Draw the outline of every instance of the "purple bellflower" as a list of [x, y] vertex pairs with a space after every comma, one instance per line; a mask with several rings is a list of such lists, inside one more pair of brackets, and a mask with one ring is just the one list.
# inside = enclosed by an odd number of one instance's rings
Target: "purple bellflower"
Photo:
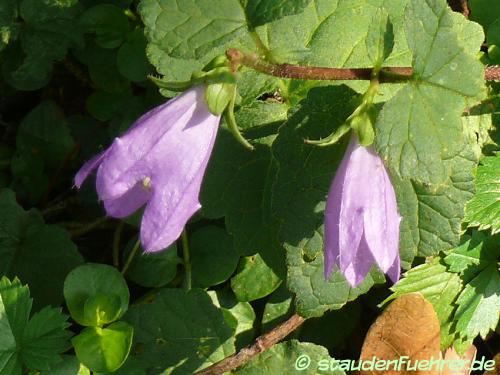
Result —
[[204, 99], [205, 87], [199, 86], [190, 89], [174, 99], [149, 111], [137, 120], [126, 133], [114, 140], [110, 147], [84, 164], [75, 177], [75, 185], [79, 188], [93, 170], [97, 168], [96, 189], [99, 197], [103, 202], [106, 211], [111, 217], [122, 218], [128, 216], [146, 204], [140, 230], [140, 239], [145, 251], [152, 252], [161, 250], [172, 244], [180, 235], [187, 221], [201, 206], [198, 198], [204, 173], [212, 151], [221, 116], [214, 115], [210, 112]]
[[361, 283], [375, 263], [394, 283], [399, 279], [400, 271], [399, 244], [399, 227], [401, 218], [398, 213], [395, 192], [386, 169], [381, 159], [375, 152], [373, 148], [360, 145], [357, 136], [353, 134], [345, 155], [338, 169], [329, 191], [325, 213], [324, 237], [325, 265], [324, 271], [326, 280], [330, 276], [333, 266], [337, 265], [351, 286], [355, 287]]

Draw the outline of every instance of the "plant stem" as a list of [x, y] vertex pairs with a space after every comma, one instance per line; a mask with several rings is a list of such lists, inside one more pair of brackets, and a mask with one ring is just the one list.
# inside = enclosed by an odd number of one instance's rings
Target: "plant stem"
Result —
[[[274, 64], [262, 59], [256, 54], [246, 54], [237, 49], [227, 49], [226, 54], [232, 64], [233, 70], [236, 71], [238, 65], [244, 65], [262, 73], [282, 78], [286, 78], [308, 80], [371, 80], [373, 68], [337, 68], [323, 67], [303, 66], [287, 64]], [[383, 67], [378, 74], [379, 83], [396, 83], [412, 79], [413, 71], [412, 67]], [[485, 79], [489, 81], [500, 81], [500, 66], [489, 66], [485, 68]]]
[[128, 257], [125, 263], [121, 272], [122, 275], [125, 275], [132, 262], [132, 261], [135, 256], [137, 252], [140, 247], [140, 239], [138, 239], [135, 244]]
[[98, 227], [108, 220], [108, 217], [101, 217], [90, 223], [82, 225], [77, 229], [74, 230], [70, 232], [72, 238], [73, 237], [77, 237], [85, 234], [89, 232]]
[[195, 375], [216, 375], [231, 371], [243, 365], [252, 359], [283, 339], [300, 326], [301, 326], [305, 319], [297, 314], [294, 314], [286, 321], [265, 334], [257, 338], [253, 344], [241, 350], [237, 353], [211, 366], [196, 373]]
[[120, 242], [121, 236], [124, 226], [125, 223], [122, 221], [120, 221], [115, 230], [113, 240], [113, 251], [112, 253], [113, 265], [118, 268], [120, 263], [119, 258]]
[[183, 257], [185, 272], [185, 287], [188, 292], [190, 290], [192, 285], [190, 255], [188, 238], [186, 230], [184, 229], [182, 233], [182, 241]]
[[[303, 66], [287, 64], [273, 64], [261, 59], [257, 54], [246, 54], [236, 49], [230, 49], [226, 51], [226, 56], [230, 59], [234, 66], [241, 64], [249, 67], [262, 73], [283, 78], [289, 78], [309, 80], [370, 80], [372, 77], [372, 68], [339, 68], [319, 67]], [[383, 68], [380, 72], [380, 81], [386, 82], [386, 77], [385, 73], [389, 73], [391, 77], [387, 77], [387, 82], [396, 82], [410, 79], [412, 75], [412, 68], [402, 67], [395, 67], [391, 68]]]

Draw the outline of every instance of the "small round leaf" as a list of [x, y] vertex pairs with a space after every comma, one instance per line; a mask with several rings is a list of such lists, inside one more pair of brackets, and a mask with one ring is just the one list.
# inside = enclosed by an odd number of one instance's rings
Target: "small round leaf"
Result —
[[126, 283], [123, 277], [116, 268], [102, 264], [85, 264], [75, 269], [68, 274], [64, 284], [64, 295], [68, 308], [73, 319], [78, 323], [85, 326], [101, 326], [119, 319], [127, 310], [129, 302], [129, 291]]
[[81, 363], [82, 363], [92, 371], [97, 373], [112, 372], [121, 367], [127, 358], [132, 344], [133, 334], [133, 327], [127, 323], [121, 321], [110, 324], [107, 328], [93, 327], [87, 327], [79, 334], [72, 339], [72, 343], [74, 347], [76, 354]]

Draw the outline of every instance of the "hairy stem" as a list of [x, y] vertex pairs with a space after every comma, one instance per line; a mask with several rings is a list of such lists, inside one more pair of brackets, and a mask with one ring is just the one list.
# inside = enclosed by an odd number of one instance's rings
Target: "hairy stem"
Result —
[[249, 361], [254, 357], [265, 351], [283, 339], [300, 326], [301, 326], [305, 319], [297, 314], [294, 314], [286, 321], [269, 332], [257, 338], [253, 344], [243, 349], [237, 353], [211, 366], [196, 373], [196, 375], [216, 375], [231, 371], [243, 365]]
[[[262, 73], [282, 78], [287, 78], [309, 80], [371, 80], [373, 68], [337, 68], [323, 67], [305, 66], [286, 64], [274, 64], [261, 59], [257, 54], [246, 54], [239, 50], [235, 49], [228, 49], [226, 53], [235, 71], [239, 65], [244, 65]], [[378, 74], [379, 83], [396, 83], [412, 79], [413, 69], [410, 67], [383, 67]], [[485, 79], [489, 81], [500, 81], [500, 66], [490, 66], [485, 69]]]

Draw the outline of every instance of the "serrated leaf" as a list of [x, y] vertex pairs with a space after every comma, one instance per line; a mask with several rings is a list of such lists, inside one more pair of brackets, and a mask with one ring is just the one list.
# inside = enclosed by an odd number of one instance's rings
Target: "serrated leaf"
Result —
[[57, 306], [62, 302], [62, 288], [64, 280], [69, 271], [83, 262], [83, 258], [78, 252], [75, 245], [70, 239], [69, 234], [64, 230], [54, 225], [46, 225], [38, 214], [25, 212], [16, 202], [14, 193], [6, 189], [0, 189], [0, 210], [2, 214], [0, 218], [0, 255], [2, 259], [0, 266], [0, 275], [11, 277], [18, 276], [21, 281], [30, 285], [31, 292], [35, 299], [35, 308], [38, 309], [42, 306], [49, 304]]
[[237, 0], [221, 0], [214, 6], [214, 2], [207, 0], [191, 0], [187, 1], [165, 0], [142, 0], [138, 8], [146, 27], [146, 35], [151, 43], [158, 46], [171, 57], [187, 59], [198, 59], [215, 50], [221, 51], [221, 47], [246, 31], [246, 24], [245, 15], [241, 6]]
[[455, 313], [456, 329], [460, 336], [466, 339], [472, 340], [479, 334], [484, 340], [491, 330], [494, 330], [498, 323], [500, 311], [500, 277], [496, 265], [492, 264], [486, 268], [468, 284], [460, 295], [457, 300], [458, 307]]
[[400, 251], [403, 268], [408, 268], [416, 255], [423, 256], [435, 255], [440, 251], [452, 248], [459, 244], [461, 232], [461, 223], [464, 213], [464, 206], [471, 197], [474, 190], [473, 183], [473, 172], [477, 163], [476, 140], [462, 143], [460, 155], [446, 161], [447, 168], [451, 170], [451, 174], [442, 184], [434, 185], [408, 180], [401, 180], [394, 176], [392, 180], [396, 190], [399, 213], [403, 218], [400, 228]]
[[465, 241], [458, 247], [449, 251], [447, 256], [443, 259], [448, 266], [450, 271], [462, 274], [463, 280], [469, 280], [478, 273], [492, 263], [495, 265], [500, 254], [500, 237], [496, 236], [490, 237], [481, 232], [473, 232], [471, 237], [467, 236], [463, 237]]
[[478, 168], [475, 181], [476, 193], [472, 199], [467, 203], [464, 221], [473, 227], [479, 227], [480, 230], [487, 229], [491, 229], [493, 234], [500, 232], [500, 153], [495, 156], [485, 157]]
[[375, 13], [369, 27], [366, 39], [365, 40], [368, 55], [374, 67], [381, 67], [385, 59], [389, 57], [394, 46], [394, 35], [393, 26], [389, 18], [387, 11], [383, 8], [379, 8]]
[[232, 330], [225, 321], [222, 311], [214, 306], [210, 298], [206, 292], [198, 289], [193, 289], [188, 292], [178, 289], [162, 289], [151, 304], [137, 305], [130, 308], [124, 319], [134, 326], [134, 341], [133, 348], [137, 348], [137, 353], [132, 348], [132, 353], [124, 367], [125, 369], [129, 362], [135, 364], [141, 371], [159, 373], [163, 371], [179, 374], [192, 374], [198, 370], [221, 360], [235, 352]]
[[245, 11], [250, 27], [256, 27], [282, 18], [291, 15], [301, 13], [312, 0], [245, 0], [246, 4]]
[[341, 375], [346, 373], [340, 370], [330, 371], [330, 361], [334, 361], [330, 357], [327, 349], [321, 346], [310, 343], [303, 343], [296, 340], [284, 341], [273, 346], [268, 350], [257, 356], [242, 367], [233, 373], [240, 375], [280, 374], [287, 373], [291, 374], [297, 372], [310, 375], [317, 374], [330, 374]]
[[440, 263], [439, 259], [436, 259], [430, 263], [423, 264], [413, 268], [407, 272], [401, 280], [391, 288], [393, 294], [383, 302], [383, 304], [405, 294], [417, 292], [422, 294], [433, 306], [439, 320], [441, 328], [441, 338], [442, 346], [444, 349], [443, 343], [448, 343], [453, 342], [453, 332], [450, 332], [452, 320], [452, 315], [456, 307], [454, 303], [455, 300], [462, 289], [462, 281], [456, 273], [448, 272], [447, 267]]
[[71, 333], [65, 329], [69, 326], [67, 317], [61, 313], [60, 309], [49, 307], [44, 308], [29, 319], [32, 303], [27, 286], [22, 286], [18, 279], [11, 281], [4, 276], [0, 281], [0, 373], [5, 374], [20, 375], [25, 367], [31, 370], [45, 370], [57, 362], [61, 361], [60, 354], [68, 349]]
[[412, 0], [406, 9], [405, 22], [408, 44], [413, 53], [413, 68], [414, 80], [410, 82], [385, 104], [377, 120], [376, 127], [377, 133], [376, 144], [379, 154], [387, 161], [388, 165], [402, 177], [425, 183], [438, 184], [443, 182], [452, 172], [445, 161], [459, 154], [462, 137], [462, 125], [460, 116], [466, 104], [465, 98], [477, 99], [482, 96], [484, 89], [484, 75], [482, 65], [461, 46], [454, 28], [454, 16], [444, 0], [434, 0], [428, 3]]

